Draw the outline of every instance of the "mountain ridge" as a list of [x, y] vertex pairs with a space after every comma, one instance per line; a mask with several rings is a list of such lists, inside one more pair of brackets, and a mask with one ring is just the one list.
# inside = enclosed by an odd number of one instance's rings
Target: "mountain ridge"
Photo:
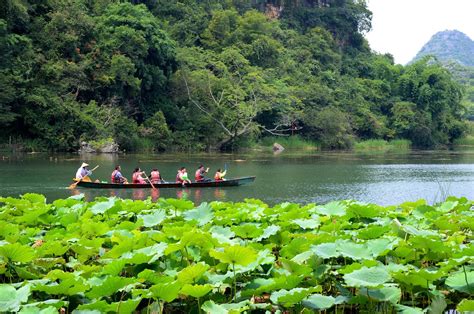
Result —
[[420, 50], [410, 63], [420, 59], [428, 55], [435, 55], [441, 62], [445, 63], [451, 61], [455, 61], [464, 66], [474, 67], [474, 41], [469, 36], [458, 30], [446, 30], [435, 33], [431, 38]]

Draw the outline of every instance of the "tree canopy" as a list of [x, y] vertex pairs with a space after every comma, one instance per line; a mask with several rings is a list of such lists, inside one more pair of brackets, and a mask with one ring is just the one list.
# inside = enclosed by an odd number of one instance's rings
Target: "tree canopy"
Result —
[[321, 142], [327, 148], [347, 148], [357, 139], [408, 139], [421, 148], [448, 144], [464, 133], [466, 111], [462, 104], [462, 89], [441, 65], [427, 57], [407, 66], [395, 65], [392, 56], [373, 53], [363, 35], [371, 26], [371, 14], [363, 0], [294, 0], [218, 1], [139, 0], [120, 2], [109, 0], [6, 0], [0, 11], [0, 122], [3, 130], [0, 140], [32, 141], [44, 148], [58, 150], [76, 150], [80, 142], [112, 138], [125, 150], [141, 149], [146, 142], [156, 149], [223, 149], [236, 148], [265, 135], [290, 135], [295, 129], [301, 136]]

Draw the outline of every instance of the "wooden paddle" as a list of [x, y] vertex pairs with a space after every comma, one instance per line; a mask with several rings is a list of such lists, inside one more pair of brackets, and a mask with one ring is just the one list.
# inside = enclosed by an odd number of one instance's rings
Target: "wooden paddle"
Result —
[[[82, 178], [78, 180], [74, 183], [69, 186], [68, 189], [74, 189], [77, 185], [78, 183], [82, 181], [83, 178]], [[91, 173], [99, 167], [99, 165], [98, 165], [95, 167], [91, 170], [90, 169]]]
[[154, 190], [156, 190], [157, 189], [148, 177], [145, 172], [142, 173], [146, 176], [145, 177], [151, 185]]

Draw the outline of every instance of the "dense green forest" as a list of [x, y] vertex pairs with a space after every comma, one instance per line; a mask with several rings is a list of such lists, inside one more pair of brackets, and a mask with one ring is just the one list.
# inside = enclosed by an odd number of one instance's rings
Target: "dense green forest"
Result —
[[355, 140], [374, 139], [409, 139], [417, 148], [448, 144], [466, 132], [466, 111], [462, 104], [462, 88], [452, 78], [451, 74], [439, 64], [423, 59], [407, 66], [395, 65], [392, 56], [373, 53], [362, 35], [371, 28], [371, 13], [362, 0], [206, 0], [147, 0], [143, 1], [83, 0], [3, 0], [0, 9], [0, 108], [1, 141], [54, 150], [76, 150], [81, 141], [101, 142], [111, 139], [127, 150], [154, 149], [234, 149], [247, 146], [264, 136], [297, 134], [302, 137], [319, 142], [326, 148], [348, 148]]

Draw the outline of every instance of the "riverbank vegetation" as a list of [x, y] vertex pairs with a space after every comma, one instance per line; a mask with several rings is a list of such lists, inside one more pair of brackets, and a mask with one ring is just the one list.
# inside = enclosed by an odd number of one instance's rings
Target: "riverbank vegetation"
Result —
[[407, 139], [417, 148], [449, 144], [464, 133], [466, 111], [461, 102], [463, 95], [460, 87], [440, 64], [427, 59], [405, 66], [394, 64], [392, 56], [373, 53], [363, 35], [371, 28], [371, 14], [363, 1], [342, 0], [280, 1], [183, 1], [170, 0], [117, 2], [109, 0], [79, 1], [64, 0], [56, 1], [5, 0], [0, 12], [0, 124], [3, 130], [0, 141], [6, 143], [12, 141], [29, 143], [32, 138], [44, 150], [77, 150], [81, 141], [98, 143], [111, 137], [124, 150], [209, 149], [237, 149], [267, 136], [296, 134], [327, 149], [349, 148], [355, 141]]
[[354, 149], [357, 151], [406, 151], [410, 150], [411, 146], [410, 141], [406, 140], [394, 140], [390, 141], [380, 140], [367, 140], [365, 141], [359, 142], [355, 144]]
[[135, 311], [168, 313], [177, 312], [239, 313], [245, 311], [279, 311], [291, 313], [323, 310], [380, 313], [414, 313], [454, 311], [465, 312], [474, 311], [472, 299], [474, 284], [473, 250], [474, 202], [463, 198], [451, 198], [432, 206], [421, 200], [385, 207], [353, 201], [332, 202], [324, 205], [283, 203], [271, 207], [255, 199], [239, 203], [211, 202], [195, 206], [190, 200], [160, 199], [156, 202], [101, 198], [91, 202], [84, 202], [81, 195], [48, 203], [42, 195], [27, 194], [19, 198], [0, 198], [0, 312], [46, 313], [85, 311], [131, 313]]

